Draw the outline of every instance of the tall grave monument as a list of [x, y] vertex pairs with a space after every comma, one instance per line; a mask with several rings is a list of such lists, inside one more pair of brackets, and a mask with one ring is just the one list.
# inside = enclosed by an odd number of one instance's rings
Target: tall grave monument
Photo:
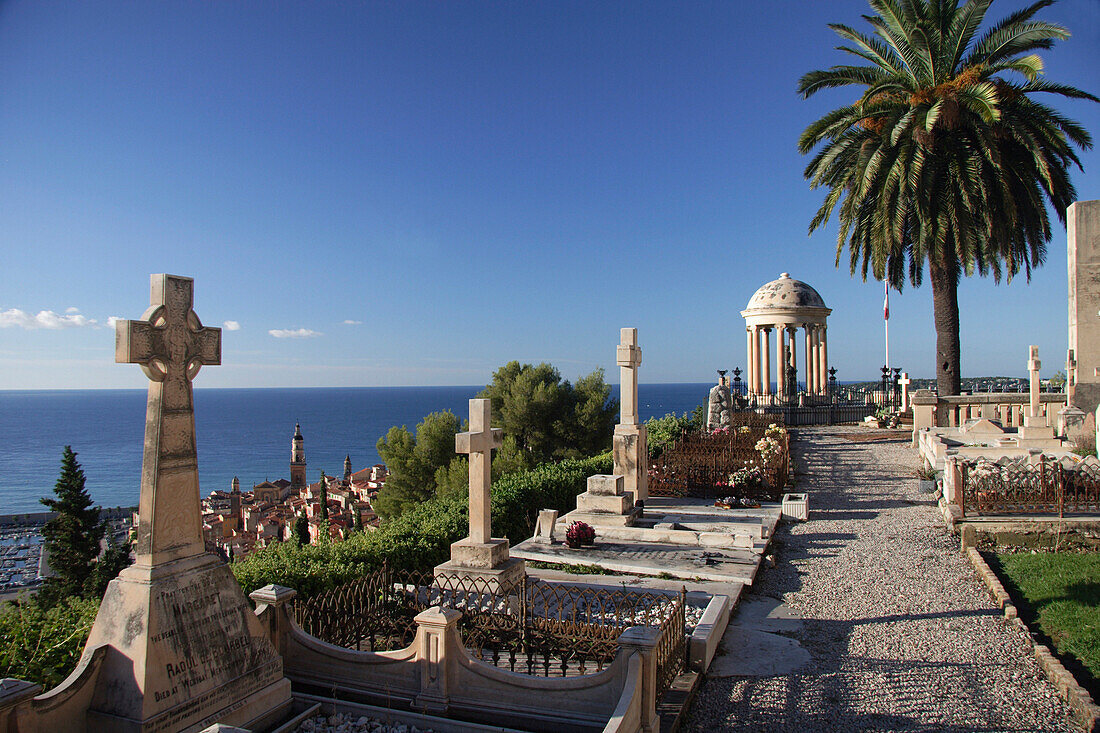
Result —
[[1068, 348], [1072, 351], [1076, 377], [1071, 404], [1091, 416], [1100, 404], [1100, 200], [1076, 202], [1067, 208], [1067, 259], [1069, 288], [1068, 299]]
[[483, 581], [490, 592], [505, 592], [519, 585], [525, 573], [525, 561], [509, 556], [509, 541], [505, 538], [492, 538], [490, 497], [492, 449], [502, 447], [503, 430], [491, 427], [491, 399], [470, 399], [469, 404], [470, 432], [455, 434], [456, 452], [469, 454], [469, 536], [451, 545], [451, 560], [434, 568], [436, 576], [441, 583], [443, 577], [468, 578]]
[[639, 422], [638, 407], [638, 369], [641, 363], [641, 350], [638, 346], [637, 328], [621, 328], [621, 341], [617, 348], [617, 363], [620, 367], [620, 388], [621, 414], [620, 423], [614, 428], [613, 445], [613, 474], [623, 476], [623, 489], [632, 496], [636, 505], [643, 505], [648, 498], [648, 457], [646, 427]]
[[[193, 406], [192, 381], [202, 365], [220, 365], [221, 329], [203, 327], [193, 310], [193, 279], [162, 274], [151, 276], [151, 304], [141, 320], [116, 323], [116, 362], [139, 364], [149, 379], [145, 436], [136, 545], [136, 562], [109, 584], [77, 670], [55, 694], [65, 698], [65, 685], [75, 688], [94, 679], [85, 721], [76, 721], [76, 728], [92, 731], [196, 731], [215, 723], [262, 727], [281, 717], [290, 706], [290, 682], [283, 677], [282, 661], [250, 607], [228, 566], [217, 556], [205, 551], [202, 531]], [[87, 669], [93, 657], [103, 660], [95, 670]], [[71, 698], [83, 697], [73, 688]]]

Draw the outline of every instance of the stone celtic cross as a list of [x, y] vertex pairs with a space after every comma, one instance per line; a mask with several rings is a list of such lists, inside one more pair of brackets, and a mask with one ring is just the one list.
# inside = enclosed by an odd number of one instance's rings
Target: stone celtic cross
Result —
[[204, 549], [201, 521], [193, 407], [192, 381], [202, 365], [220, 365], [221, 345], [221, 328], [204, 328], [193, 310], [193, 279], [155, 273], [151, 278], [151, 304], [139, 321], [121, 320], [116, 323], [116, 363], [138, 363], [150, 380], [148, 395], [136, 552], [138, 564], [153, 565], [202, 553]]
[[503, 429], [491, 428], [491, 399], [470, 399], [469, 404], [470, 431], [456, 434], [455, 438], [456, 452], [469, 455], [469, 536], [474, 543], [485, 544], [491, 540], [490, 486], [491, 482], [491, 450], [502, 447]]
[[620, 425], [638, 425], [638, 381], [637, 370], [641, 363], [641, 350], [637, 344], [637, 328], [621, 328], [621, 342], [617, 347], [617, 363], [620, 367], [620, 388], [621, 410]]

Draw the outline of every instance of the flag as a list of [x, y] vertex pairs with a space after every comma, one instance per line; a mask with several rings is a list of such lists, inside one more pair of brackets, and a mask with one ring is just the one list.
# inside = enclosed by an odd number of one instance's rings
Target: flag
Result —
[[883, 308], [884, 320], [888, 321], [889, 317], [889, 286], [888, 281], [884, 281], [885, 288], [885, 292], [884, 303]]

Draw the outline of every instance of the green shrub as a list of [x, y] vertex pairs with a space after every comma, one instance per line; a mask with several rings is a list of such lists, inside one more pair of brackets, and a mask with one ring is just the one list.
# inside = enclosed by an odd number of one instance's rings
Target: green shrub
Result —
[[46, 689], [56, 686], [74, 669], [82, 651], [99, 606], [98, 600], [69, 597], [47, 610], [33, 600], [7, 603], [0, 606], [0, 678], [12, 677], [41, 684]]
[[651, 418], [645, 422], [649, 457], [654, 459], [659, 457], [666, 450], [672, 447], [681, 436], [684, 430], [690, 431], [695, 429], [695, 418], [685, 413], [680, 417], [673, 413], [669, 413], [660, 418]]
[[[309, 597], [370, 572], [385, 562], [395, 569], [425, 571], [449, 559], [450, 544], [468, 535], [468, 494], [449, 494], [415, 504], [376, 531], [354, 534], [342, 542], [320, 545], [300, 545], [295, 542], [276, 543], [233, 565], [233, 571], [246, 594], [271, 582], [293, 588], [303, 597]], [[588, 475], [611, 472], [610, 453], [592, 458], [542, 464], [529, 471], [508, 474], [494, 482], [491, 489], [493, 535], [507, 537], [513, 545], [532, 536], [538, 510], [556, 509], [562, 512], [574, 510], [576, 495], [584, 491]]]

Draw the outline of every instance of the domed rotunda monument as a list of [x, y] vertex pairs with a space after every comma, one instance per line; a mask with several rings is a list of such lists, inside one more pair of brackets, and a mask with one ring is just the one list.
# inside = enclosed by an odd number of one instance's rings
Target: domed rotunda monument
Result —
[[763, 285], [754, 293], [741, 313], [746, 322], [747, 342], [747, 394], [769, 401], [773, 396], [770, 352], [772, 330], [776, 332], [776, 369], [774, 373], [777, 388], [775, 396], [779, 398], [793, 398], [798, 390], [796, 332], [800, 327], [804, 332], [805, 365], [803, 375], [806, 393], [824, 395], [828, 388], [827, 319], [831, 312], [818, 292], [808, 284], [792, 278], [789, 273], [782, 273], [779, 278]]

